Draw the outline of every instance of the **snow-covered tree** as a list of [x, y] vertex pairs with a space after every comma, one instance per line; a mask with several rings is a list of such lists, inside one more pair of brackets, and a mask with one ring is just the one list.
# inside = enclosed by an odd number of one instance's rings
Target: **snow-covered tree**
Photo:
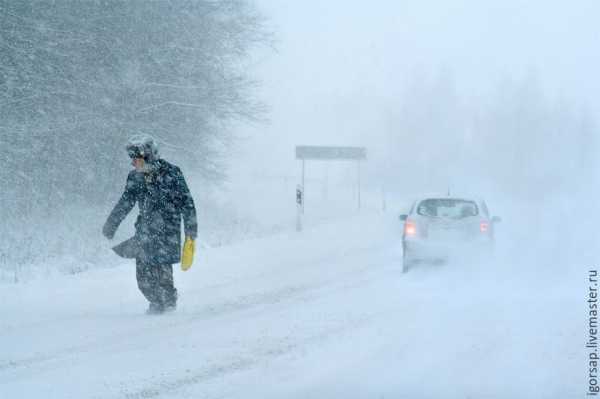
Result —
[[96, 250], [103, 220], [122, 189], [127, 171], [131, 168], [124, 147], [129, 135], [144, 133], [155, 136], [165, 157], [184, 167], [187, 175], [199, 176], [205, 184], [217, 183], [225, 177], [224, 165], [232, 143], [231, 124], [265, 117], [263, 106], [254, 95], [255, 84], [246, 67], [253, 47], [270, 43], [270, 33], [265, 29], [263, 18], [250, 0], [104, 0], [72, 1], [0, 0], [0, 204], [1, 227], [0, 272], [36, 262], [45, 263], [49, 256], [69, 253], [82, 260]]
[[269, 39], [260, 15], [251, 3], [244, 0], [194, 1], [90, 1], [78, 2], [66, 1], [0, 1], [0, 144], [3, 153], [0, 174], [2, 203], [12, 210], [27, 210], [33, 205], [64, 206], [65, 201], [103, 202], [107, 188], [114, 188], [115, 172], [128, 167], [122, 145], [132, 133], [147, 133], [156, 137], [166, 150], [176, 151], [180, 162], [193, 161], [195, 172], [209, 181], [219, 181], [224, 175], [222, 161], [231, 142], [227, 123], [238, 119], [250, 120], [261, 117], [262, 107], [253, 96], [254, 83], [246, 73], [243, 62], [252, 47]]

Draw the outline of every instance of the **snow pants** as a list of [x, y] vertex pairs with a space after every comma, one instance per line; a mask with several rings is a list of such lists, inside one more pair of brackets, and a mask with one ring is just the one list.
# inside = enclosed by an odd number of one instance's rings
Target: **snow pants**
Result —
[[163, 265], [149, 264], [136, 258], [136, 275], [138, 287], [147, 300], [152, 304], [156, 305], [163, 308], [165, 307], [176, 306], [177, 298], [177, 291], [174, 285], [172, 264]]

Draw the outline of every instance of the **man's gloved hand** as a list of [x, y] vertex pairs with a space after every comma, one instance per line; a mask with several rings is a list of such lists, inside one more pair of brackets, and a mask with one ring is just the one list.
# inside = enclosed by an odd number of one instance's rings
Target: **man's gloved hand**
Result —
[[111, 239], [114, 237], [116, 230], [107, 222], [106, 222], [103, 227], [102, 233], [106, 238]]
[[184, 243], [183, 248], [181, 259], [181, 270], [186, 271], [192, 266], [195, 249], [195, 242], [190, 236], [186, 236]]

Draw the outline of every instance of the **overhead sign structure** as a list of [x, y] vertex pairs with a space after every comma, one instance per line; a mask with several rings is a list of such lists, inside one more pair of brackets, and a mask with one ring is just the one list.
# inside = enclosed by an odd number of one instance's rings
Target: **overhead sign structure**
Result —
[[298, 217], [297, 230], [301, 230], [300, 214], [304, 214], [305, 196], [305, 161], [310, 160], [346, 160], [357, 161], [357, 184], [358, 210], [361, 206], [360, 189], [360, 161], [366, 159], [366, 147], [331, 146], [295, 146], [296, 159], [302, 160], [302, 181], [297, 190]]
[[348, 147], [326, 146], [296, 146], [296, 159], [305, 160], [362, 160], [366, 159], [366, 147]]

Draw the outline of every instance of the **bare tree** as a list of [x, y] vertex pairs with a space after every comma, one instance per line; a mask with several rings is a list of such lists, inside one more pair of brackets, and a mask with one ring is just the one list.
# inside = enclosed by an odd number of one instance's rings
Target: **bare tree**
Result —
[[[186, 164], [188, 172], [203, 178], [205, 184], [217, 183], [225, 177], [224, 164], [233, 142], [231, 122], [255, 121], [264, 117], [265, 107], [254, 97], [256, 82], [247, 74], [246, 61], [253, 48], [271, 43], [261, 15], [249, 0], [96, 0], [20, 1], [0, 0], [0, 173], [1, 233], [4, 238], [0, 246], [0, 259], [7, 264], [30, 260], [29, 256], [61, 252], [60, 247], [79, 237], [93, 236], [96, 231], [94, 214], [104, 214], [107, 203], [115, 199], [106, 193], [118, 194], [129, 166], [123, 146], [129, 134], [144, 132], [155, 136], [167, 153], [177, 152], [177, 163]], [[70, 215], [83, 209], [89, 212], [78, 219]]]
[[95, 202], [110, 184], [115, 170], [115, 151], [120, 150], [126, 137], [132, 133], [145, 132], [154, 135], [168, 147], [179, 148], [182, 156], [195, 161], [199, 172], [207, 181], [218, 181], [224, 177], [222, 161], [231, 143], [228, 125], [233, 120], [254, 120], [263, 116], [264, 108], [253, 96], [254, 82], [244, 71], [244, 61], [253, 47], [269, 40], [261, 14], [246, 0], [196, 1], [116, 1], [42, 1], [0, 2], [0, 58], [0, 143], [4, 151], [0, 179], [9, 188], [2, 193], [3, 199], [17, 207], [50, 197], [49, 204], [63, 203], [56, 196]]

